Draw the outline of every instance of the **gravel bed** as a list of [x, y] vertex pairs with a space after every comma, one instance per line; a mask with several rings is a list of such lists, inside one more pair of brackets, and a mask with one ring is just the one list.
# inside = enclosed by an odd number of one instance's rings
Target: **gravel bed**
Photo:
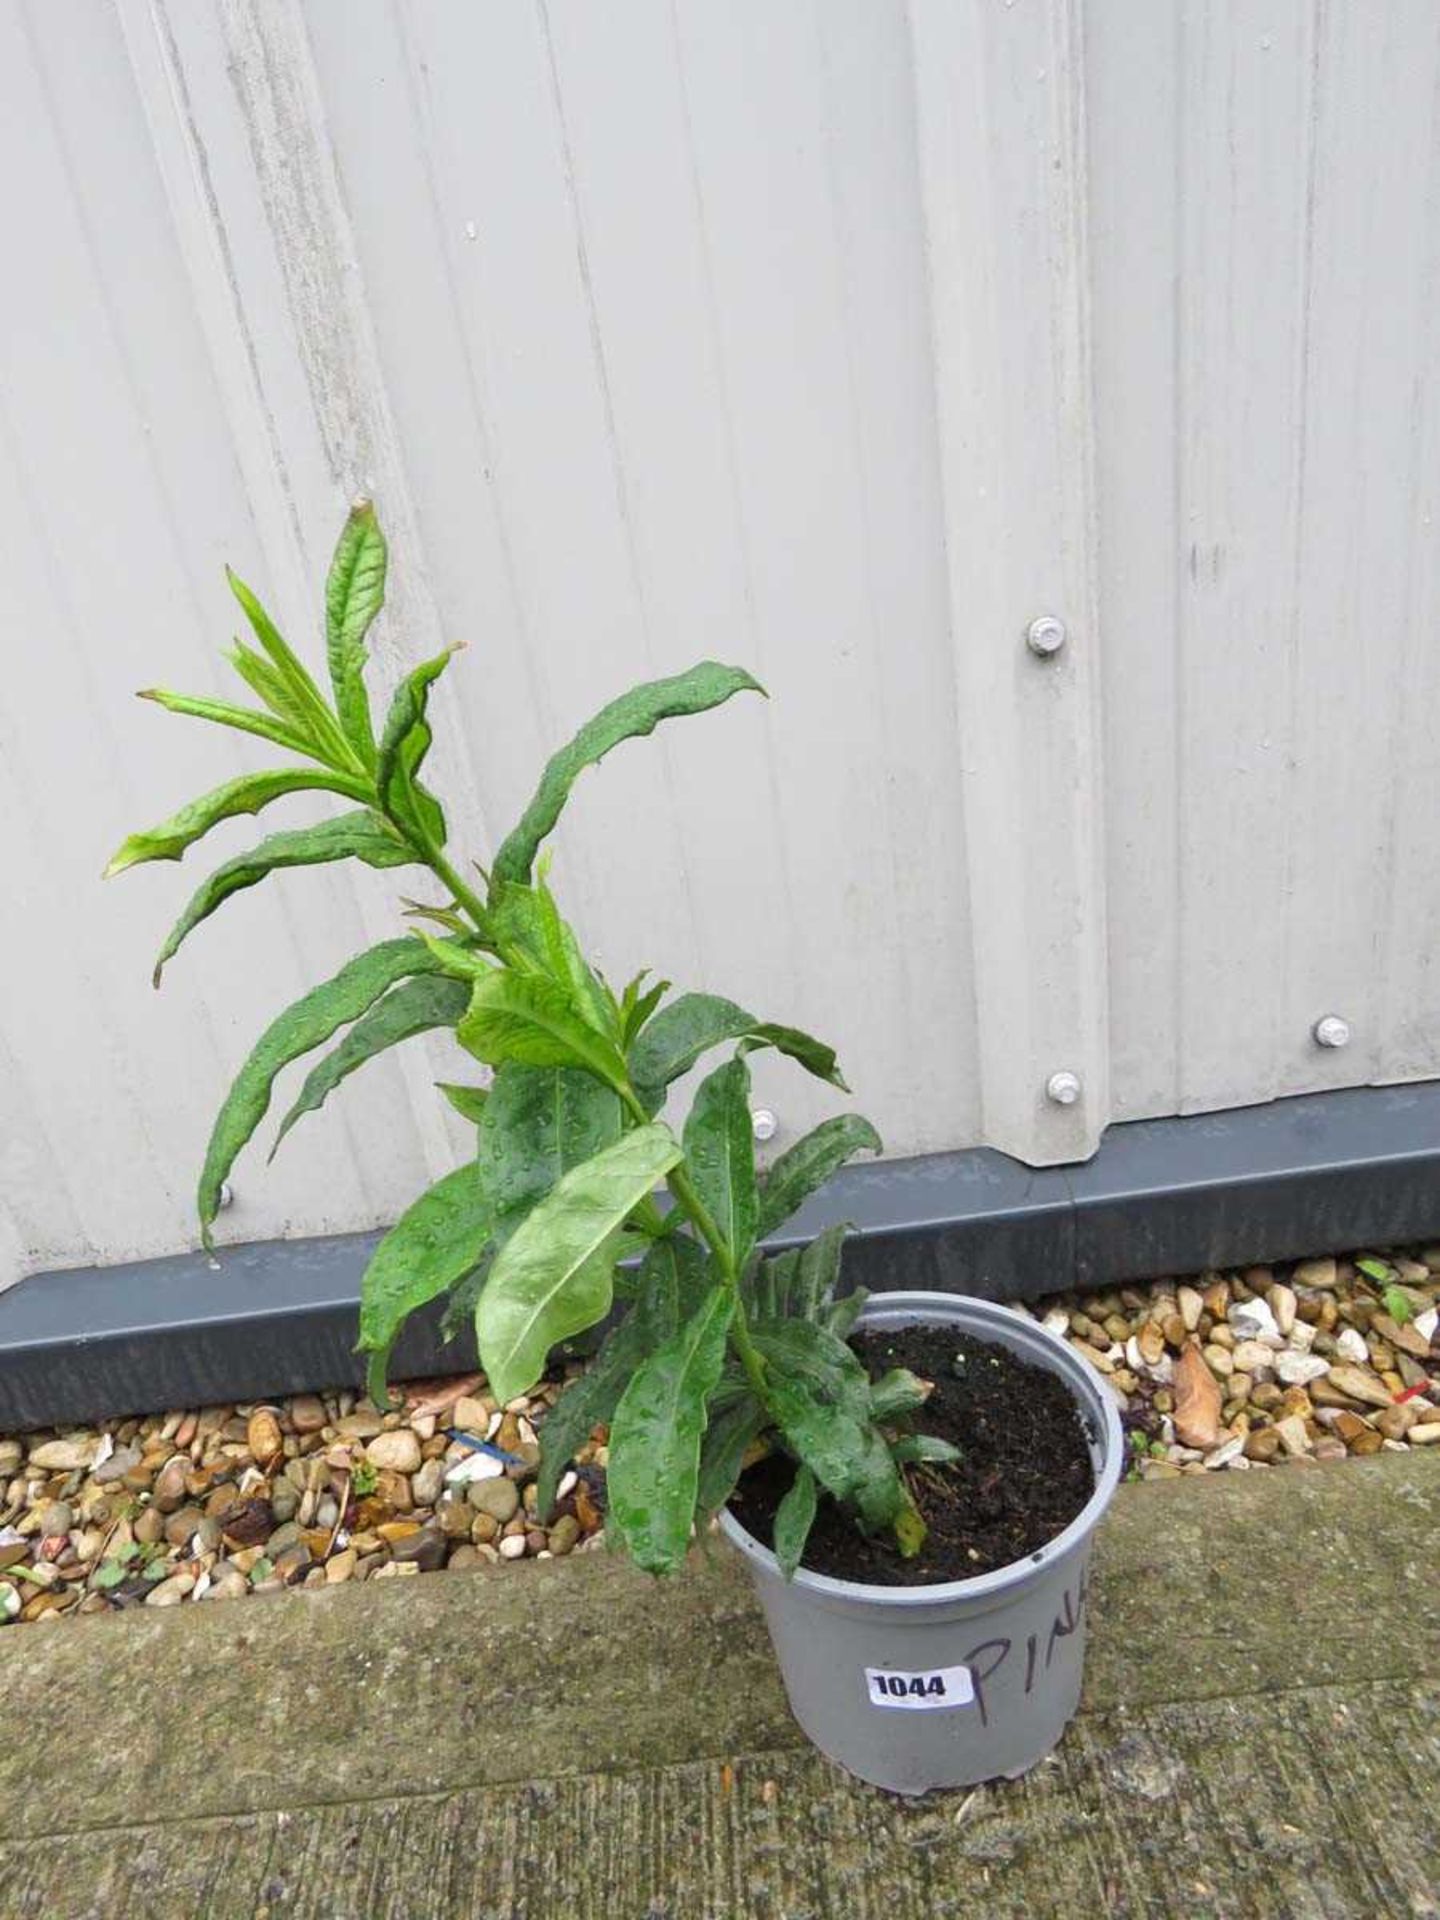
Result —
[[157, 1607], [441, 1570], [480, 1570], [592, 1549], [603, 1541], [605, 1447], [597, 1441], [582, 1448], [562, 1481], [556, 1512], [544, 1526], [534, 1516], [538, 1426], [565, 1383], [558, 1377], [500, 1408], [476, 1376], [410, 1384], [402, 1409], [384, 1413], [352, 1391], [300, 1395], [273, 1404], [182, 1410], [87, 1429], [0, 1439], [0, 1619], [35, 1623], [138, 1605]]
[[1118, 1402], [1131, 1446], [1131, 1477], [1148, 1479], [1211, 1471], [1298, 1466], [1440, 1443], [1440, 1348], [1436, 1339], [1440, 1285], [1440, 1246], [1216, 1272], [1082, 1296], [1067, 1294], [1033, 1303], [1026, 1311], [1069, 1342], [1101, 1376]]
[[[534, 1513], [539, 1426], [565, 1383], [559, 1375], [502, 1408], [486, 1394], [483, 1376], [410, 1384], [402, 1408], [383, 1413], [352, 1391], [300, 1395], [274, 1404], [179, 1410], [89, 1428], [0, 1438], [0, 1621], [37, 1623], [140, 1605], [157, 1607], [444, 1570], [499, 1573], [510, 1563], [594, 1550], [603, 1544], [605, 1444], [599, 1429], [564, 1478], [556, 1513], [542, 1526]], [[1093, 1366], [1120, 1404], [1137, 1479], [1304, 1465], [1440, 1443], [1440, 1247], [1215, 1272], [1083, 1296], [1057, 1295], [1022, 1308], [1068, 1340]]]

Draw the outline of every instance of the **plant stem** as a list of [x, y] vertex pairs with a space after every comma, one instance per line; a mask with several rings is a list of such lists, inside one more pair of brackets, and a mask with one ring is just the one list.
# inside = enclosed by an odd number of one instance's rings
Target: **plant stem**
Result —
[[486, 933], [488, 926], [488, 916], [480, 899], [461, 877], [442, 851], [426, 842], [423, 849], [426, 862], [449, 889], [457, 902], [470, 916], [479, 932]]
[[[710, 1247], [721, 1270], [723, 1282], [734, 1294], [731, 1333], [737, 1353], [754, 1392], [763, 1402], [766, 1388], [765, 1362], [751, 1338], [739, 1286], [739, 1274], [734, 1250], [715, 1221], [682, 1164], [672, 1168], [666, 1177], [672, 1197]], [[632, 1089], [627, 1087], [621, 1094], [628, 1108], [640, 1124], [648, 1124], [649, 1117]]]

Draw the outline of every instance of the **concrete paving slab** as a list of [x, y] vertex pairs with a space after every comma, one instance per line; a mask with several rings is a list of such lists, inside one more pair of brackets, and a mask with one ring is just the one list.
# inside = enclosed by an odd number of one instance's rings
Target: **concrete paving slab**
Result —
[[1440, 1608], [1440, 1459], [1397, 1455], [1376, 1461], [1122, 1488], [1097, 1554], [1085, 1709], [1054, 1760], [1024, 1781], [909, 1805], [851, 1782], [808, 1749], [789, 1717], [741, 1570], [721, 1552], [662, 1587], [599, 1555], [502, 1574], [439, 1577], [6, 1631], [0, 1642], [7, 1739], [0, 1746], [0, 1920], [136, 1914], [443, 1920], [456, 1916], [812, 1917], [999, 1914], [1250, 1916], [1440, 1915]]

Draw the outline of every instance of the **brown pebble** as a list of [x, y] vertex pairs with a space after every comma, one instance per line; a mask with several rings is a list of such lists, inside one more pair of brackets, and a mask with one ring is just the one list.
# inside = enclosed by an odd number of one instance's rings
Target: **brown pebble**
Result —
[[247, 1424], [244, 1437], [252, 1458], [262, 1470], [268, 1471], [282, 1459], [284, 1454], [284, 1441], [276, 1411], [269, 1407], [260, 1407], [252, 1413]]

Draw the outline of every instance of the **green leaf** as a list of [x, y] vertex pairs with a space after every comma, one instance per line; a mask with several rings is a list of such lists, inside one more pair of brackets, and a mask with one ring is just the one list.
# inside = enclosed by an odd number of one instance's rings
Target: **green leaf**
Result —
[[768, 1415], [747, 1389], [734, 1403], [719, 1412], [713, 1412], [703, 1443], [697, 1497], [697, 1505], [706, 1515], [718, 1512], [727, 1502], [739, 1477], [747, 1450], [769, 1424]]
[[773, 1542], [776, 1559], [786, 1580], [791, 1580], [800, 1565], [806, 1543], [816, 1515], [818, 1503], [816, 1481], [809, 1467], [802, 1464], [798, 1467], [791, 1485], [776, 1511], [773, 1533]]
[[903, 1482], [883, 1438], [871, 1422], [868, 1381], [859, 1359], [840, 1341], [817, 1324], [793, 1320], [754, 1324], [751, 1337], [767, 1363], [766, 1398], [788, 1444], [833, 1496], [856, 1507], [866, 1527], [894, 1526], [907, 1501]]
[[436, 1082], [436, 1086], [456, 1112], [464, 1119], [478, 1125], [483, 1116], [489, 1096], [490, 1088], [443, 1082]]
[[663, 1100], [664, 1089], [693, 1066], [705, 1052], [726, 1041], [743, 1037], [755, 1024], [751, 1015], [734, 1003], [714, 995], [686, 993], [653, 1016], [630, 1050], [630, 1069], [637, 1088], [657, 1107]]
[[683, 1296], [687, 1319], [699, 1304], [706, 1265], [702, 1249], [683, 1235], [652, 1246], [640, 1268], [637, 1302], [610, 1333], [581, 1376], [566, 1388], [540, 1428], [541, 1465], [537, 1489], [537, 1510], [544, 1516], [553, 1508], [556, 1488], [566, 1465], [596, 1426], [610, 1422], [628, 1383], [643, 1360], [674, 1333], [681, 1317], [678, 1304]]
[[181, 859], [187, 848], [222, 820], [245, 814], [255, 814], [275, 799], [299, 791], [334, 791], [362, 801], [367, 796], [364, 784], [341, 774], [297, 769], [283, 769], [238, 776], [184, 806], [164, 822], [128, 837], [107, 865], [103, 877], [109, 878], [145, 861]]
[[594, 1030], [576, 1009], [571, 995], [554, 981], [540, 976], [519, 974], [509, 967], [490, 967], [475, 980], [470, 1006], [457, 1028], [459, 1041], [477, 1058], [497, 1066], [512, 1061], [535, 1066], [563, 1066], [583, 1068], [617, 1089], [625, 1084], [625, 1063], [614, 1043]]
[[1382, 1302], [1385, 1311], [1397, 1326], [1404, 1326], [1415, 1317], [1415, 1307], [1414, 1302], [1406, 1290], [1397, 1284], [1391, 1284], [1383, 1287]]
[[899, 1463], [948, 1464], [963, 1458], [961, 1449], [936, 1435], [904, 1435], [890, 1443], [891, 1457]]
[[647, 1572], [670, 1572], [684, 1559], [695, 1514], [702, 1441], [707, 1422], [706, 1400], [719, 1380], [725, 1358], [727, 1333], [734, 1304], [734, 1292], [724, 1284], [715, 1286], [694, 1314], [638, 1368], [619, 1403], [611, 1430], [607, 1488], [611, 1508], [631, 1557]]
[[870, 1385], [869, 1395], [871, 1416], [878, 1422], [890, 1421], [917, 1410], [928, 1398], [932, 1388], [907, 1369], [895, 1367]]
[[1392, 1270], [1388, 1263], [1380, 1259], [1371, 1257], [1358, 1259], [1355, 1263], [1357, 1270], [1376, 1282], [1382, 1284], [1392, 1279]]
[[[361, 768], [334, 716], [305, 667], [278, 631], [270, 617], [250, 588], [227, 567], [226, 578], [273, 670], [274, 682], [247, 672], [239, 659], [232, 658], [255, 690], [282, 716], [313, 741], [322, 754], [342, 767]], [[271, 684], [271, 693], [263, 691], [265, 684]], [[254, 660], [239, 649], [242, 658]]]
[[771, 1047], [795, 1060], [814, 1076], [843, 1091], [850, 1091], [839, 1069], [834, 1049], [797, 1028], [773, 1022], [759, 1022], [745, 1040], [746, 1051], [762, 1047]]
[[786, 1317], [791, 1311], [792, 1292], [800, 1258], [800, 1249], [787, 1249], [779, 1254], [763, 1259], [756, 1269], [747, 1294], [748, 1305], [754, 1316], [761, 1319], [778, 1319]]
[[729, 1040], [748, 1042], [750, 1049], [774, 1045], [835, 1086], [844, 1087], [831, 1049], [792, 1028], [761, 1022], [741, 1007], [718, 996], [685, 993], [652, 1017], [630, 1050], [631, 1075], [650, 1111], [659, 1111], [667, 1085], [691, 1068], [706, 1051]]
[[844, 1241], [849, 1230], [848, 1225], [838, 1224], [827, 1228], [802, 1250], [787, 1311], [801, 1319], [814, 1320], [819, 1316], [822, 1307], [831, 1300], [838, 1281]]
[[585, 1072], [573, 1068], [533, 1067], [511, 1062], [498, 1069], [477, 1135], [477, 1163], [498, 1215], [505, 1219], [531, 1207], [555, 1186], [564, 1175], [618, 1140], [622, 1130], [621, 1107], [614, 1092]]
[[670, 981], [659, 981], [643, 993], [640, 990], [649, 970], [643, 969], [625, 987], [620, 1001], [622, 1045], [629, 1048], [657, 1008], [670, 986]]
[[848, 1338], [870, 1296], [868, 1289], [857, 1287], [835, 1300], [823, 1312], [819, 1321], [833, 1335], [843, 1341]]
[[[292, 691], [271, 662], [238, 642], [224, 656], [261, 700], [280, 721], [311, 741], [317, 754], [328, 761], [334, 759], [327, 742], [322, 745], [309, 723], [308, 715], [298, 710]], [[350, 764], [349, 752], [345, 749], [340, 756], [341, 766]]]
[[653, 1243], [647, 1250], [642, 1268], [644, 1288], [654, 1291], [656, 1324], [663, 1329], [662, 1337], [667, 1337], [697, 1312], [709, 1289], [711, 1261], [704, 1248], [687, 1232], [676, 1231]]
[[730, 1247], [737, 1270], [748, 1261], [755, 1237], [758, 1214], [753, 1129], [749, 1106], [750, 1077], [744, 1061], [736, 1057], [712, 1073], [699, 1086], [683, 1131], [687, 1169], [696, 1189]]
[[268, 714], [207, 697], [182, 695], [166, 689], [154, 688], [141, 691], [137, 697], [153, 702], [170, 711], [203, 719], [261, 737], [310, 759], [324, 762], [324, 757], [306, 736]]
[[375, 765], [376, 753], [368, 700], [363, 681], [368, 630], [384, 603], [388, 551], [371, 502], [361, 500], [352, 507], [334, 553], [326, 587], [327, 649], [331, 681], [343, 734], [369, 766]]
[[369, 1354], [368, 1391], [378, 1407], [387, 1405], [385, 1375], [389, 1354], [407, 1317], [422, 1305], [455, 1286], [479, 1262], [494, 1226], [494, 1211], [473, 1164], [466, 1164], [444, 1177], [419, 1197], [377, 1245], [363, 1276], [361, 1286], [360, 1330], [357, 1350]]
[[301, 1116], [320, 1107], [331, 1092], [349, 1075], [378, 1054], [418, 1034], [439, 1027], [453, 1027], [469, 1002], [465, 984], [449, 979], [423, 975], [406, 980], [390, 989], [355, 1023], [336, 1048], [309, 1072], [294, 1103], [282, 1120], [269, 1156], [272, 1160], [284, 1136]]
[[253, 1050], [233, 1084], [214, 1124], [199, 1185], [198, 1206], [205, 1245], [211, 1245], [210, 1229], [218, 1210], [221, 1187], [238, 1153], [249, 1140], [268, 1108], [275, 1078], [285, 1066], [330, 1038], [341, 1026], [359, 1018], [393, 983], [407, 976], [437, 972], [437, 962], [420, 941], [402, 938], [378, 945], [351, 960], [338, 974], [310, 991], [275, 1020]]
[[810, 1194], [822, 1187], [847, 1160], [860, 1150], [882, 1151], [882, 1140], [871, 1124], [860, 1115], [848, 1114], [826, 1120], [776, 1158], [763, 1183], [760, 1200], [760, 1235], [768, 1235], [789, 1218]]
[[190, 932], [235, 893], [255, 885], [277, 869], [326, 863], [354, 857], [373, 867], [386, 868], [413, 863], [416, 856], [374, 814], [363, 810], [344, 814], [309, 827], [270, 835], [255, 848], [222, 864], [198, 888], [165, 941], [154, 968], [154, 984], [158, 986], [163, 969]]
[[585, 1021], [598, 1032], [619, 1045], [622, 1033], [618, 1010], [585, 959], [573, 930], [560, 914], [553, 897], [543, 880], [537, 880], [535, 890], [538, 913], [538, 926], [548, 973], [569, 993], [572, 1003]]
[[442, 846], [445, 838], [444, 820], [432, 798], [416, 785], [417, 775], [431, 745], [432, 734], [427, 717], [429, 691], [459, 647], [450, 647], [434, 658], [421, 664], [403, 679], [393, 695], [379, 744], [375, 780], [380, 805], [393, 815], [420, 825], [429, 838]]
[[551, 1346], [596, 1324], [608, 1311], [612, 1296], [610, 1242], [633, 1208], [681, 1157], [680, 1146], [662, 1124], [635, 1129], [569, 1173], [532, 1209], [499, 1253], [476, 1310], [476, 1341], [493, 1396], [502, 1403], [529, 1389], [541, 1373]]
[[712, 662], [703, 662], [680, 675], [637, 686], [601, 710], [548, 762], [537, 790], [519, 824], [502, 845], [494, 863], [494, 879], [527, 882], [538, 848], [556, 825], [577, 776], [624, 740], [648, 734], [664, 719], [698, 713], [713, 708], [743, 690], [765, 691], [746, 671]]

